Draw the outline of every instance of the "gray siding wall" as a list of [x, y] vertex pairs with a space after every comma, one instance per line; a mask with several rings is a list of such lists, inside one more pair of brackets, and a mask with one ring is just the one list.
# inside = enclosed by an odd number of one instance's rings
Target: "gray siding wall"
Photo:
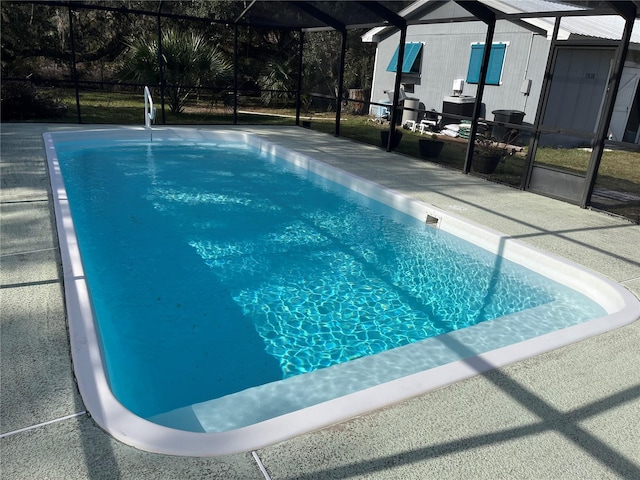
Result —
[[[451, 95], [454, 78], [466, 79], [472, 43], [485, 41], [486, 27], [482, 22], [468, 22], [411, 26], [407, 30], [407, 42], [423, 42], [421, 75], [403, 75], [403, 84], [414, 84], [414, 93], [408, 93], [409, 97], [418, 98], [425, 108], [441, 111], [444, 97]], [[486, 85], [483, 97], [485, 119], [493, 120], [492, 110], [500, 109], [519, 110], [525, 112], [524, 122], [533, 123], [541, 88], [550, 42], [545, 37], [510, 22], [497, 21], [493, 42], [508, 42], [500, 85]], [[371, 101], [378, 101], [386, 97], [384, 90], [393, 90], [395, 73], [385, 71], [399, 43], [399, 32], [379, 41]], [[465, 83], [463, 95], [475, 96], [478, 85]], [[531, 79], [530, 95], [525, 95], [520, 92], [524, 78]]]

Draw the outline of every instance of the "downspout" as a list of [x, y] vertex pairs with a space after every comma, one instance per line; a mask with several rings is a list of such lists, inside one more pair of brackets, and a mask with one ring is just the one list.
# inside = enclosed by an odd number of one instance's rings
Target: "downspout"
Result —
[[[527, 57], [522, 81], [523, 83], [527, 80], [528, 74], [533, 45], [534, 39], [536, 34], [532, 33], [527, 55]], [[527, 101], [528, 103], [529, 93], [524, 96], [524, 102], [522, 110], [526, 112]]]
[[632, 6], [633, 14], [625, 14], [625, 26], [620, 44], [617, 49], [612, 74], [610, 78], [603, 108], [596, 131], [595, 142], [587, 169], [585, 179], [585, 187], [581, 198], [580, 207], [585, 208], [590, 205], [592, 195], [595, 185], [609, 126], [612, 115], [626, 57], [628, 50], [636, 13], [636, 7]]

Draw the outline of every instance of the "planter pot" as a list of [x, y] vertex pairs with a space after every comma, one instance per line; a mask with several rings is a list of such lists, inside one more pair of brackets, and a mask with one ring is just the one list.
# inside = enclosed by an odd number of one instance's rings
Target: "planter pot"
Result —
[[429, 158], [437, 158], [440, 154], [444, 146], [444, 141], [439, 140], [419, 139], [419, 152], [422, 157]]
[[[398, 146], [402, 137], [403, 133], [395, 130], [392, 137], [391, 148], [394, 149]], [[381, 143], [383, 148], [387, 148], [389, 139], [389, 130], [383, 130], [379, 133], [381, 133]]]
[[473, 170], [479, 173], [488, 174], [492, 174], [497, 167], [501, 159], [501, 155], [486, 155], [474, 154], [473, 159], [472, 166]]

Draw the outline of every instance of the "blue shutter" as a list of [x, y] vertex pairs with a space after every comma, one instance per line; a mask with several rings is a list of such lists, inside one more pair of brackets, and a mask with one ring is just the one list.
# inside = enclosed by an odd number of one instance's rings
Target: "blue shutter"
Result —
[[[422, 48], [422, 43], [406, 43], [405, 48], [402, 69], [402, 73], [419, 73], [416, 66], [417, 60]], [[399, 45], [395, 51], [388, 65], [386, 70], [390, 72], [396, 72], [399, 52]]]
[[399, 46], [398, 46], [395, 51], [388, 65], [386, 70], [391, 72], [395, 72], [396, 71], [399, 52]]
[[[485, 84], [490, 85], [499, 85], [501, 77], [502, 70], [506, 49], [506, 44], [492, 44], [488, 69]], [[484, 49], [484, 44], [474, 44], [472, 46], [466, 82], [469, 83], [479, 83], [480, 71]]]
[[499, 85], [502, 71], [506, 48], [506, 44], [493, 44], [491, 48], [486, 84], [493, 85]]
[[471, 53], [468, 70], [466, 82], [469, 83], [478, 83], [479, 79], [481, 66], [483, 53], [484, 49], [484, 45], [475, 44], [471, 46]]

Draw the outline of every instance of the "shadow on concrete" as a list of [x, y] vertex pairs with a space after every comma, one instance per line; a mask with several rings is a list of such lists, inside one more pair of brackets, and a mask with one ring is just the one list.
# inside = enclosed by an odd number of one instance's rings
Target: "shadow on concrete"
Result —
[[599, 248], [582, 241], [569, 237], [568, 234], [580, 232], [611, 230], [634, 228], [637, 229], [639, 225], [629, 222], [628, 224], [591, 227], [559, 230], [547, 230], [535, 224], [529, 223], [515, 217], [504, 214], [461, 199], [438, 190], [438, 194], [449, 198], [459, 203], [464, 203], [472, 207], [492, 214], [493, 215], [527, 227], [537, 231], [538, 232], [516, 235], [510, 235], [511, 239], [521, 239], [549, 236], [559, 237], [564, 241], [626, 263], [632, 266], [640, 267], [640, 262], [616, 254], [602, 248]]
[[[408, 465], [430, 459], [539, 434], [547, 432], [554, 432], [561, 435], [581, 449], [591, 457], [621, 478], [630, 480], [640, 478], [640, 470], [639, 465], [580, 426], [580, 422], [640, 398], [640, 384], [632, 386], [623, 391], [570, 411], [560, 411], [541, 397], [487, 361], [477, 356], [476, 352], [451, 336], [441, 335], [437, 339], [459, 355], [464, 363], [468, 365], [507, 395], [539, 418], [539, 421], [528, 425], [455, 440], [378, 458], [308, 473], [303, 473], [289, 478], [299, 480], [308, 480], [322, 478], [347, 478], [359, 475], [367, 475], [392, 468], [399, 465]], [[502, 265], [502, 256], [498, 255], [495, 259], [493, 280], [497, 277]], [[562, 232], [541, 232], [540, 235], [563, 233], [590, 229], [569, 229]], [[503, 253], [507, 238], [503, 238], [498, 252]], [[485, 304], [489, 303], [494, 288], [489, 288]]]
[[460, 439], [406, 451], [401, 453], [308, 473], [297, 474], [287, 480], [338, 479], [369, 475], [401, 465], [408, 465], [434, 458], [446, 456], [454, 453], [467, 451], [493, 444], [498, 444], [524, 437], [554, 431], [568, 439], [621, 478], [631, 480], [640, 478], [640, 468], [632, 461], [581, 427], [579, 423], [584, 420], [640, 398], [640, 384], [575, 410], [564, 412], [559, 411], [532, 392], [499, 370], [493, 370], [483, 376], [540, 418], [539, 422], [528, 425]]
[[[66, 321], [63, 279], [51, 192], [48, 185], [42, 133], [48, 126], [35, 126], [23, 130], [17, 135], [12, 135], [3, 130], [2, 141], [3, 166], [10, 165], [8, 174], [2, 181], [3, 231], [2, 253], [20, 255], [20, 261], [13, 260], [11, 271], [4, 271], [11, 282], [2, 284], [0, 289], [30, 301], [24, 305], [15, 303], [10, 318], [3, 318], [3, 340], [3, 344], [9, 348], [3, 349], [3, 393], [24, 392], [21, 397], [11, 399], [15, 408], [17, 401], [25, 410], [16, 417], [16, 411], [10, 415], [21, 425], [12, 425], [14, 441], [25, 442], [25, 451], [29, 451], [30, 434], [20, 430], [42, 422], [51, 422], [70, 414], [81, 414], [61, 421], [65, 423], [77, 422], [75, 427], [81, 438], [88, 478], [120, 478], [119, 467], [110, 444], [112, 440], [99, 429], [91, 419], [82, 414], [85, 409], [75, 382], [71, 382], [67, 373], [72, 366], [68, 328]], [[51, 261], [55, 262], [55, 278], [32, 279], [32, 272], [53, 272]], [[58, 293], [43, 295], [43, 287], [56, 284]], [[39, 461], [43, 461], [51, 451], [41, 451]], [[53, 251], [55, 259], [40, 254], [45, 251]], [[57, 422], [41, 428], [53, 428], [61, 422]], [[42, 418], [31, 418], [39, 413]], [[31, 370], [33, 375], [23, 376]]]
[[[325, 478], [348, 478], [361, 475], [365, 476], [401, 465], [408, 465], [443, 456], [539, 434], [546, 432], [557, 432], [621, 478], [631, 480], [640, 478], [640, 469], [637, 464], [580, 426], [580, 422], [640, 398], [640, 384], [630, 387], [623, 391], [570, 411], [561, 411], [551, 405], [535, 393], [500, 370], [494, 369], [492, 365], [476, 357], [464, 361], [480, 371], [486, 371], [482, 375], [502, 391], [539, 418], [539, 421], [528, 425], [465, 438], [405, 451], [401, 453], [308, 473], [301, 473], [287, 479], [306, 480]], [[454, 339], [443, 336], [443, 342], [456, 351], [467, 351], [469, 356], [475, 354], [465, 346]]]

